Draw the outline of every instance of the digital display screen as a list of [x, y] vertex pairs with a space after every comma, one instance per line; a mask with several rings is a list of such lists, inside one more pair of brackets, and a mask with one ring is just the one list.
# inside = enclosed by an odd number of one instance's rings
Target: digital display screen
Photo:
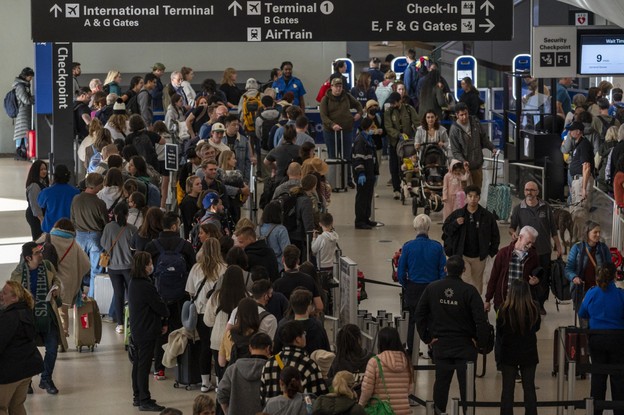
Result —
[[578, 70], [580, 75], [620, 75], [624, 74], [624, 31], [620, 30], [606, 31], [579, 31], [578, 40]]

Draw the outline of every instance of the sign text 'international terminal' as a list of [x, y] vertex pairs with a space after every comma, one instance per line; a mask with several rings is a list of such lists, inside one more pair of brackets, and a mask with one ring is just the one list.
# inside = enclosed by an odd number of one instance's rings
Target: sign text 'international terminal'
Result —
[[185, 42], [346, 41], [401, 40], [436, 41], [461, 40], [508, 40], [512, 38], [513, 22], [513, 0], [425, 0], [419, 1], [397, 0], [386, 1], [374, 0], [275, 0], [271, 1], [253, 0], [76, 0], [69, 2], [54, 0], [31, 0], [33, 42]]

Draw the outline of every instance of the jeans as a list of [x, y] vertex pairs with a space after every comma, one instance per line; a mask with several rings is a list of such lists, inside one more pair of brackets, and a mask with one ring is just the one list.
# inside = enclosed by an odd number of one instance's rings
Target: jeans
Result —
[[[330, 159], [336, 159], [339, 154], [343, 160], [344, 159], [351, 165], [353, 137], [353, 131], [348, 131], [336, 132], [323, 130], [323, 136], [327, 147], [328, 157]], [[352, 172], [351, 168], [347, 168], [348, 175], [347, 182], [352, 182]], [[337, 138], [339, 142], [335, 142]], [[340, 139], [342, 135], [342, 142]], [[335, 152], [337, 148], [338, 153]]]
[[522, 385], [524, 393], [525, 415], [537, 415], [537, 408], [536, 404], [537, 400], [535, 388], [535, 379], [536, 365], [520, 366], [509, 365], [501, 364], [502, 374], [502, 381], [501, 404], [500, 415], [513, 415], [513, 410], [515, 383], [515, 379], [519, 368], [522, 380]]
[[44, 368], [41, 374], [41, 381], [49, 381], [51, 380], [57, 357], [59, 341], [59, 334], [57, 326], [53, 322], [50, 326], [48, 331], [44, 333], [37, 333], [41, 336], [45, 348], [44, 363]]
[[124, 318], [124, 308], [126, 293], [130, 280], [130, 270], [108, 270], [114, 293], [111, 307], [115, 313], [110, 313], [111, 317], [114, 317], [118, 325], [123, 324]]
[[92, 298], [94, 297], [94, 282], [96, 274], [102, 273], [102, 269], [99, 265], [99, 258], [100, 254], [103, 250], [100, 244], [101, 232], [90, 232], [76, 231], [76, 241], [81, 248], [86, 252], [89, 257], [91, 266], [88, 296]]
[[[435, 348], [434, 344], [435, 372], [435, 379], [433, 396], [435, 407], [442, 412], [446, 412], [446, 408], [447, 404], [450, 385], [455, 371], [457, 372], [457, 376], [460, 392], [461, 401], [466, 401], [466, 363], [470, 361], [476, 361], [476, 353], [473, 359], [451, 358], [442, 358], [436, 357]], [[466, 413], [467, 408], [465, 405], [462, 410]], [[458, 365], [464, 365], [462, 367], [454, 367]], [[469, 398], [474, 401], [475, 396]]]
[[401, 178], [399, 168], [400, 165], [396, 149], [396, 145], [390, 144], [388, 149], [389, 153], [389, 169], [391, 176], [393, 191], [396, 192], [400, 191], [400, 180]]
[[[602, 365], [620, 365], [624, 364], [624, 356], [621, 350], [621, 345], [624, 341], [624, 335], [620, 334], [595, 334], [590, 336], [589, 341], [589, 345], [591, 360], [593, 364]], [[597, 401], [605, 400], [606, 396], [607, 382], [607, 378], [609, 378], [611, 389], [611, 400], [618, 401], [624, 400], [624, 376], [619, 374], [614, 375], [598, 374], [591, 374], [591, 396]], [[624, 415], [624, 410], [613, 410], [614, 415]], [[596, 409], [593, 415], [601, 415], [602, 411]]]
[[147, 404], [151, 397], [149, 389], [149, 383], [150, 369], [154, 355], [154, 349], [157, 341], [155, 339], [144, 341], [138, 341], [134, 339], [137, 350], [137, 357], [132, 366], [132, 385], [134, 398], [142, 404]]

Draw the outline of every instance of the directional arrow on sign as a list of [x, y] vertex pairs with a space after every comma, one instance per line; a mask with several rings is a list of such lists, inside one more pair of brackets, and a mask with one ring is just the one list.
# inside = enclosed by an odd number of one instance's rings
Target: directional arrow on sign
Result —
[[480, 7], [481, 10], [485, 9], [485, 13], [486, 17], [489, 17], [490, 10], [494, 11], [495, 7], [489, 0], [485, 0], [485, 1]]
[[485, 21], [486, 19], [487, 24], [479, 24], [479, 27], [486, 27], [485, 33], [489, 33], [495, 26], [495, 25], [490, 19], [486, 18]]
[[241, 10], [242, 12], [242, 5], [235, 0], [228, 6], [228, 10], [233, 10], [233, 14], [236, 18], [238, 10]]
[[50, 13], [54, 13], [54, 17], [57, 18], [59, 12], [62, 12], [62, 8], [56, 4], [54, 4], [50, 10]]

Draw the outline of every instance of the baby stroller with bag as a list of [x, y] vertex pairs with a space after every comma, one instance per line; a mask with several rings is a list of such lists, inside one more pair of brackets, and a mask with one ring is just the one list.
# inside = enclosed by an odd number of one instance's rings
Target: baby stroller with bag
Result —
[[447, 161], [447, 157], [444, 149], [440, 147], [437, 143], [424, 144], [418, 159], [418, 169], [420, 173], [419, 185], [415, 192], [415, 197], [413, 198], [412, 205], [413, 214], [417, 216], [417, 211], [419, 207], [423, 207], [426, 215], [430, 214], [431, 211], [440, 212], [443, 207], [442, 196], [444, 175], [448, 172]]
[[415, 196], [413, 189], [420, 186], [420, 171], [418, 167], [418, 153], [415, 147], [415, 141], [413, 137], [410, 137], [403, 133], [397, 144], [396, 150], [399, 161], [402, 164], [400, 168], [401, 172], [400, 199], [402, 204], [405, 204], [408, 199]]

